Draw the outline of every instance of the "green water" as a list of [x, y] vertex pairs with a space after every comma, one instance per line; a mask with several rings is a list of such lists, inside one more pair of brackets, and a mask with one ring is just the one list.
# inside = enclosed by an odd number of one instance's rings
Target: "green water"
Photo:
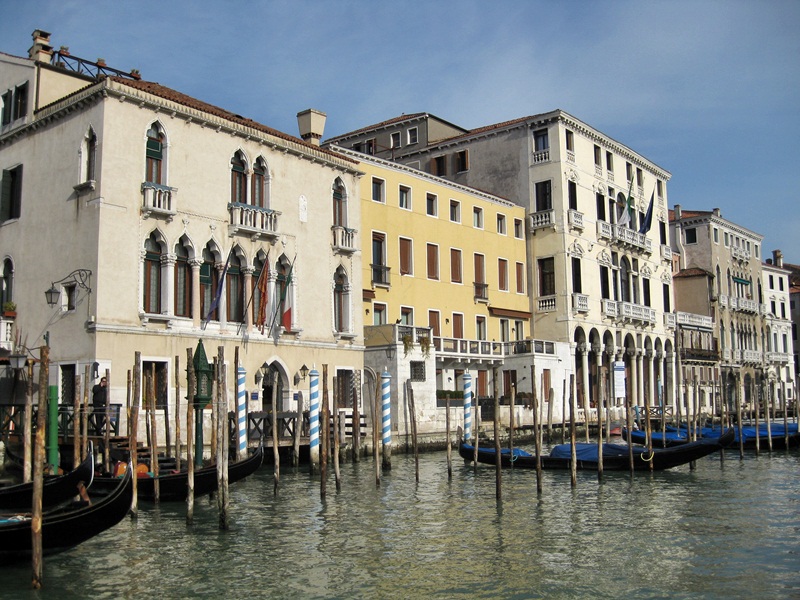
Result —
[[688, 466], [655, 474], [607, 473], [601, 484], [594, 473], [579, 473], [577, 488], [571, 488], [569, 472], [545, 472], [542, 497], [537, 497], [534, 471], [503, 471], [503, 502], [495, 502], [495, 469], [483, 466], [474, 471], [454, 455], [452, 480], [448, 480], [444, 452], [420, 456], [420, 483], [415, 483], [412, 457], [393, 456], [393, 469], [376, 488], [372, 461], [342, 465], [342, 490], [337, 493], [331, 471], [326, 501], [320, 499], [319, 480], [283, 466], [278, 496], [273, 495], [272, 470], [265, 466], [252, 478], [231, 487], [231, 530], [219, 531], [216, 503], [198, 499], [195, 524], [187, 529], [184, 504], [142, 505], [138, 521], [129, 520], [67, 553], [46, 559], [43, 591], [31, 592], [29, 566], [1, 567], [0, 597], [18, 598], [624, 598], [800, 598], [800, 453], [796, 450], [757, 457], [728, 452], [723, 467], [717, 455], [701, 460], [692, 472]]

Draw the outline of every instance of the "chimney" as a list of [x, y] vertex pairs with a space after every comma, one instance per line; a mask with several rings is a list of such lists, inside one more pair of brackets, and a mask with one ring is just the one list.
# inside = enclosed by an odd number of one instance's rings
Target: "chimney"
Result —
[[314, 145], [319, 146], [321, 137], [322, 137], [326, 120], [326, 114], [314, 109], [307, 109], [296, 114], [297, 118], [300, 135], [303, 140]]
[[713, 216], [720, 217], [721, 215], [720, 208], [713, 208], [712, 211]]
[[29, 50], [29, 56], [32, 60], [46, 63], [50, 63], [51, 61], [53, 50], [50, 44], [50, 33], [36, 29], [32, 34], [33, 44]]
[[680, 221], [681, 219], [681, 205], [679, 204], [675, 204], [674, 211], [674, 217], [675, 221]]
[[782, 251], [779, 249], [772, 251], [773, 257], [773, 261], [774, 265], [780, 268], [783, 268], [783, 258]]

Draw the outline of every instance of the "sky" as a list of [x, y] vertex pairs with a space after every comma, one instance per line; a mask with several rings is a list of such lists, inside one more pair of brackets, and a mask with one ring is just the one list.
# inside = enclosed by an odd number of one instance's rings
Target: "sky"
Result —
[[324, 139], [407, 113], [426, 112], [469, 129], [561, 108], [673, 174], [667, 185], [669, 206], [693, 210], [720, 208], [723, 217], [764, 237], [764, 259], [780, 248], [787, 262], [800, 264], [800, 0], [548, 1], [406, 0], [249, 1], [233, 0], [39, 1], [0, 0], [0, 51], [26, 57], [33, 29], [49, 31], [53, 47], [67, 46], [72, 55], [91, 60], [103, 57], [109, 66], [122, 70], [139, 69], [143, 77], [293, 135], [298, 135], [296, 113], [309, 107], [328, 114]]

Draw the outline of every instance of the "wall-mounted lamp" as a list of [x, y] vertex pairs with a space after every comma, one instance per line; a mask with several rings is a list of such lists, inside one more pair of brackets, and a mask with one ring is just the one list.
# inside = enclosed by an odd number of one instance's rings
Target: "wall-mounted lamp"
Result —
[[449, 324], [450, 322], [449, 318], [446, 318], [445, 321], [446, 324]]
[[304, 364], [303, 364], [299, 371], [301, 377], [304, 382], [309, 372], [309, 368]]
[[92, 291], [87, 282], [88, 282], [92, 274], [91, 270], [85, 269], [77, 269], [69, 274], [65, 277], [57, 281], [51, 282], [51, 288], [45, 291], [46, 300], [48, 305], [52, 307], [59, 303], [61, 293], [60, 288], [55, 287], [67, 284], [73, 284], [85, 290], [89, 293]]
[[26, 364], [28, 359], [25, 354], [11, 354], [8, 358], [10, 365], [15, 371], [19, 371], [20, 369], [24, 368]]
[[260, 385], [269, 370], [269, 364], [265, 361], [257, 370], [255, 374], [255, 381], [257, 385]]
[[385, 348], [387, 359], [391, 361], [393, 360], [396, 354], [396, 349], [394, 345], [395, 344], [390, 344]]

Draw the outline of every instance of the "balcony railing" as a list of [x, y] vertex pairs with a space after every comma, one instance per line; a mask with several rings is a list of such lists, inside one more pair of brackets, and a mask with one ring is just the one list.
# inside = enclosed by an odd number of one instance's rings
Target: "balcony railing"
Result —
[[743, 298], [738, 298], [738, 310], [742, 312], [746, 312], [751, 313], [758, 314], [759, 310], [759, 303], [754, 300]]
[[696, 348], [690, 348], [681, 348], [681, 355], [682, 359], [687, 360], [710, 361], [715, 361], [719, 360], [719, 353], [716, 349]]
[[550, 152], [549, 148], [533, 152], [532, 160], [533, 164], [538, 164], [550, 161]]
[[357, 230], [335, 225], [332, 228], [332, 235], [333, 237], [332, 244], [334, 251], [345, 253], [351, 253], [356, 251], [355, 243]]
[[573, 209], [570, 209], [568, 213], [568, 221], [570, 226], [579, 229], [584, 229], [584, 224], [583, 213]]
[[745, 261], [749, 261], [751, 257], [751, 252], [742, 248], [733, 246], [731, 249], [731, 256], [736, 260]]
[[477, 301], [488, 302], [488, 284], [484, 283], [474, 282], [474, 299]]
[[599, 239], [606, 239], [624, 245], [639, 249], [652, 254], [652, 240], [648, 239], [647, 236], [625, 226], [618, 225], [599, 220], [597, 223], [597, 235]]
[[262, 238], [271, 239], [278, 239], [278, 218], [281, 213], [270, 209], [241, 203], [230, 203], [228, 207], [230, 212], [230, 233], [249, 236], [254, 239]]
[[552, 296], [547, 296], [538, 298], [537, 305], [537, 312], [551, 312], [556, 310], [556, 296], [554, 295]]
[[674, 329], [676, 327], [677, 319], [675, 313], [664, 313], [664, 326], [668, 328]]
[[589, 312], [589, 296], [585, 294], [573, 293], [572, 295], [573, 305], [573, 309], [577, 312], [584, 313]]
[[758, 350], [747, 350], [747, 349], [743, 351], [743, 359], [745, 363], [754, 364], [760, 364], [763, 359], [763, 353]]
[[178, 189], [151, 182], [143, 182], [141, 188], [143, 196], [143, 200], [142, 213], [144, 218], [151, 216], [165, 216], [169, 222], [176, 213], [174, 202], [174, 198]]
[[602, 305], [603, 314], [608, 317], [625, 321], [629, 321], [644, 324], [655, 324], [656, 320], [656, 311], [649, 307], [628, 302], [616, 301], [604, 299]]
[[788, 363], [791, 358], [791, 354], [783, 352], [771, 351], [767, 353], [767, 362], [773, 363], [784, 364]]
[[663, 260], [667, 260], [671, 261], [672, 257], [672, 250], [670, 246], [661, 244], [661, 256]]
[[531, 230], [539, 229], [553, 226], [555, 223], [555, 210], [545, 210], [536, 212], [529, 215], [530, 225]]
[[390, 285], [390, 266], [371, 264], [372, 282], [373, 285], [387, 287]]
[[708, 329], [709, 330], [713, 330], [713, 317], [684, 312], [677, 312], [676, 315], [678, 324]]
[[12, 353], [15, 348], [14, 345], [14, 319], [0, 315], [0, 349], [6, 350]]

